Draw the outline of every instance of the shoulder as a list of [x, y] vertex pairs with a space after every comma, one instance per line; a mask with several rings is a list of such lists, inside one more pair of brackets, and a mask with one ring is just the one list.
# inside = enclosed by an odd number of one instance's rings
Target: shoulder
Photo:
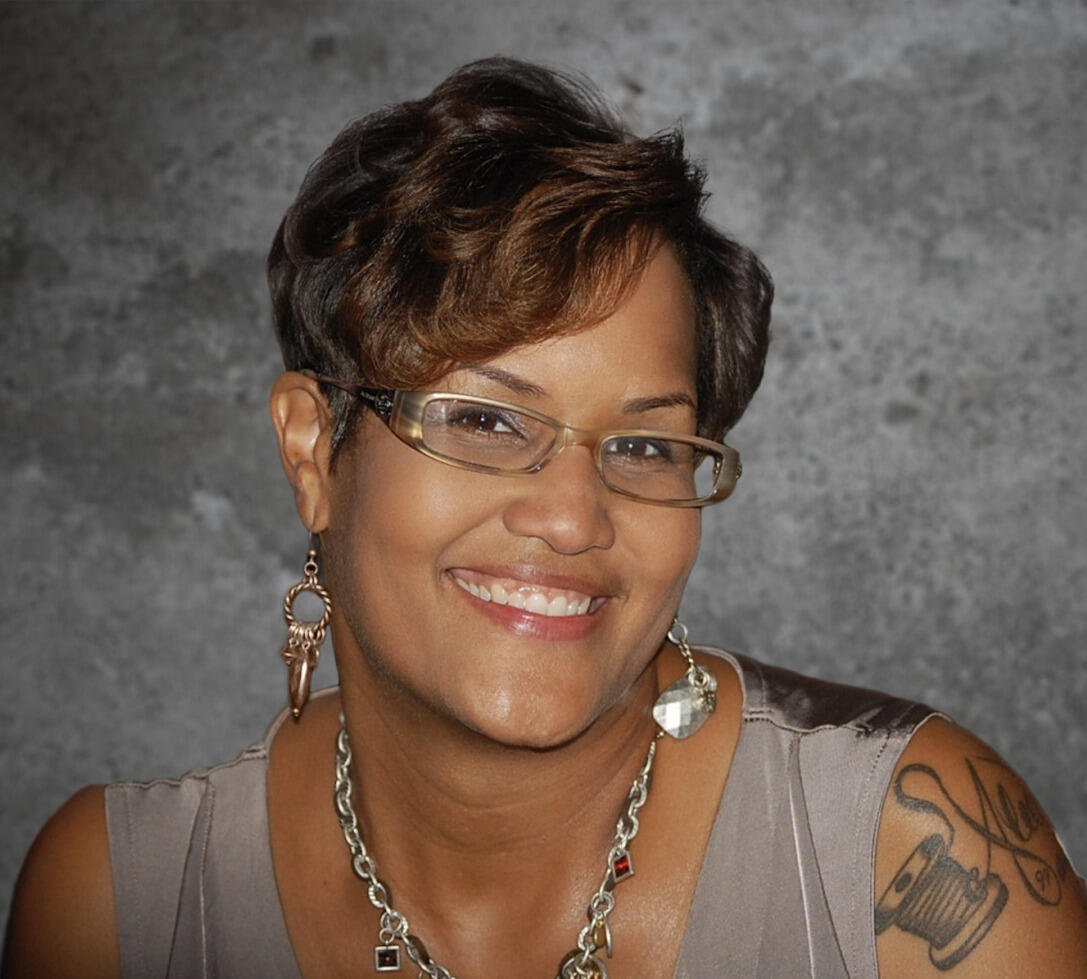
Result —
[[3, 977], [56, 975], [119, 976], [122, 950], [137, 928], [140, 947], [166, 953], [181, 898], [186, 859], [195, 834], [207, 829], [216, 796], [223, 801], [243, 834], [250, 827], [240, 815], [261, 815], [267, 747], [259, 742], [225, 764], [189, 772], [181, 778], [87, 786], [67, 801], [42, 828], [28, 853], [16, 887], [5, 943]]
[[848, 729], [856, 733], [909, 736], [919, 724], [935, 712], [923, 704], [896, 697], [880, 691], [824, 680], [758, 661], [748, 656], [702, 647], [704, 651], [729, 659], [740, 674], [744, 696], [744, 718], [748, 721], [767, 721], [779, 727], [800, 733], [831, 729]]
[[16, 887], [4, 950], [3, 975], [12, 979], [23, 976], [76, 975], [91, 977], [118, 976], [119, 965], [104, 787], [96, 785], [81, 789], [59, 809], [40, 831], [27, 856]]
[[877, 839], [875, 891], [875, 925], [881, 977], [939, 975], [950, 971], [962, 977], [1038, 975], [1087, 978], [1087, 902], [1082, 881], [1076, 876], [1049, 821], [1024, 781], [984, 742], [943, 718], [933, 717], [919, 728], [898, 759], [886, 796]]

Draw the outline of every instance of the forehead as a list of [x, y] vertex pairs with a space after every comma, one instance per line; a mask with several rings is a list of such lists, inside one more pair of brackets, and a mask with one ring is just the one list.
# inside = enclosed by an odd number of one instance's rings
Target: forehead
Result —
[[[694, 401], [696, 385], [696, 338], [694, 306], [686, 274], [670, 247], [662, 246], [635, 278], [618, 306], [602, 320], [579, 331], [516, 347], [488, 361], [486, 365], [529, 382], [539, 392], [529, 389], [519, 393], [539, 396], [547, 400], [590, 399], [593, 395], [620, 400], [683, 392]], [[452, 376], [460, 378], [470, 372], [457, 372]]]

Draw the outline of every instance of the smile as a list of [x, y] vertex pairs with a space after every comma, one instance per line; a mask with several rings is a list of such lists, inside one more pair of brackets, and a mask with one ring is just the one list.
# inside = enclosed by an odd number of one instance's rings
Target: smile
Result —
[[473, 596], [485, 602], [506, 606], [543, 616], [554, 617], [567, 617], [587, 615], [593, 603], [593, 598], [575, 591], [548, 588], [517, 580], [492, 578], [473, 572], [468, 573], [458, 570], [451, 575], [456, 584]]

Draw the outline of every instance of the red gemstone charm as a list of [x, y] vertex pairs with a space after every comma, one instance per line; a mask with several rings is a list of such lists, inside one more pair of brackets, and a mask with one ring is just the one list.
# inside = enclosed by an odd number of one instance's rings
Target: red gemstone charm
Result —
[[633, 875], [634, 871], [630, 855], [626, 852], [623, 852], [614, 859], [612, 863], [612, 874], [614, 879], [617, 883]]

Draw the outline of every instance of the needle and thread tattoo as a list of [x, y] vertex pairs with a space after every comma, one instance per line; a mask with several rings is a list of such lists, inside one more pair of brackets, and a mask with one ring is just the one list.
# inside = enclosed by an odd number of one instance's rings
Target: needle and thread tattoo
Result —
[[[1058, 905], [1062, 898], [1062, 883], [1072, 871], [1059, 845], [1052, 860], [1042, 854], [1035, 833], [1049, 824], [1027, 789], [1003, 763], [994, 758], [965, 759], [976, 794], [977, 806], [967, 809], [951, 796], [936, 770], [916, 763], [903, 767], [892, 784], [897, 802], [908, 810], [934, 817], [935, 831], [926, 836], [903, 863], [875, 907], [875, 929], [877, 937], [893, 925], [928, 942], [930, 962], [942, 971], [950, 970], [974, 950], [990, 932], [1009, 900], [1009, 883], [1041, 905]], [[983, 866], [966, 867], [952, 856], [956, 823], [973, 846], [983, 840], [985, 855]], [[1004, 876], [993, 869], [993, 855], [1004, 854], [999, 867]]]

